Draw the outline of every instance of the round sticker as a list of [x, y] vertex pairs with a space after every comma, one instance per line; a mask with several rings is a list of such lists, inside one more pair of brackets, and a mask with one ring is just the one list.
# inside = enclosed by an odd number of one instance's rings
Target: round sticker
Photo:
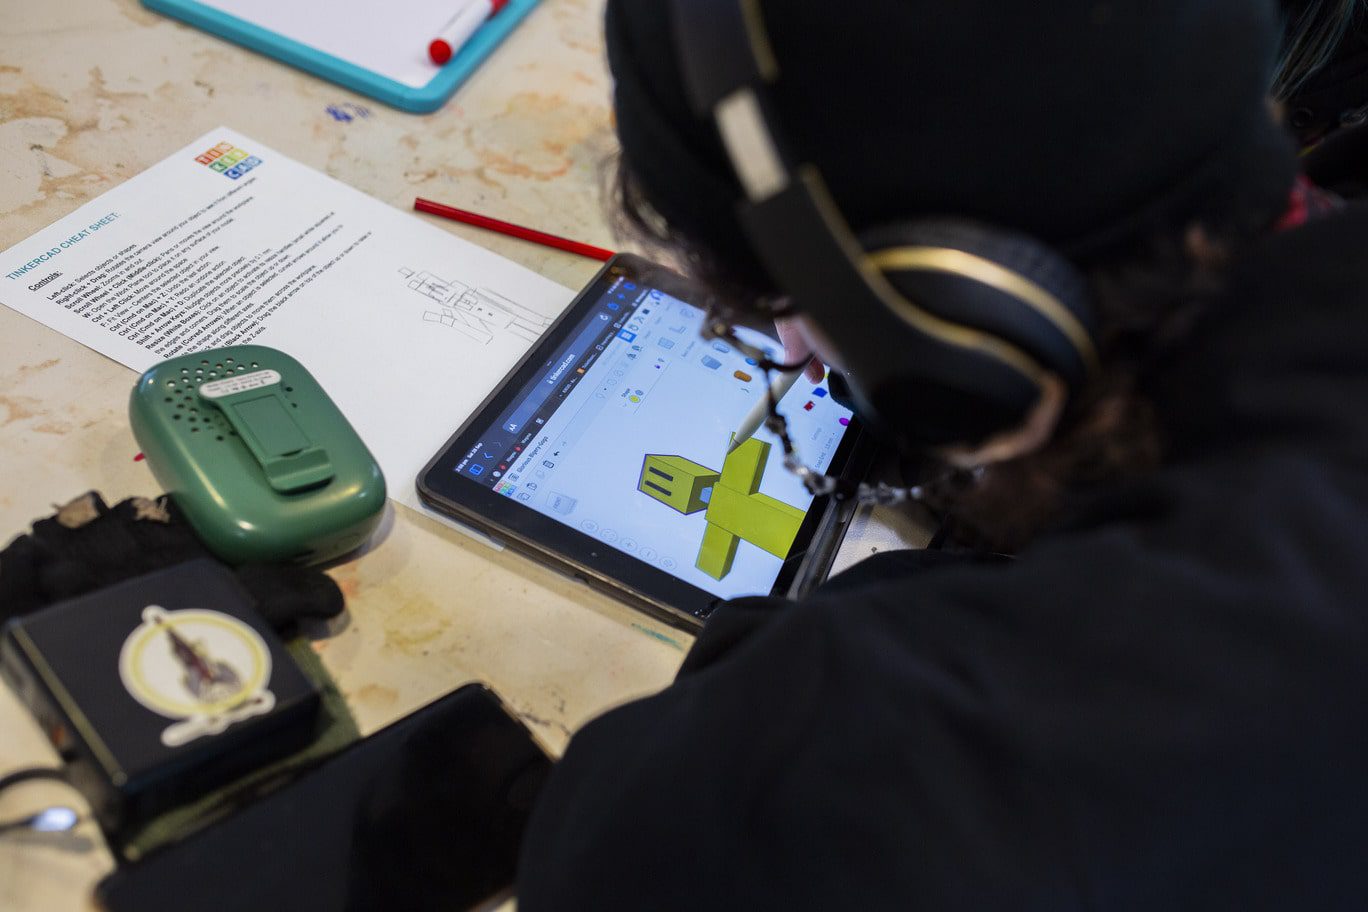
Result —
[[177, 721], [162, 733], [161, 739], [167, 746], [178, 746], [205, 735], [219, 734], [235, 722], [271, 711], [275, 697], [268, 688], [272, 669], [270, 652], [261, 636], [242, 620], [220, 612], [204, 609], [169, 611], [154, 605], [142, 610], [142, 623], [129, 634], [120, 652], [119, 673], [125, 688], [139, 703], [154, 712]]

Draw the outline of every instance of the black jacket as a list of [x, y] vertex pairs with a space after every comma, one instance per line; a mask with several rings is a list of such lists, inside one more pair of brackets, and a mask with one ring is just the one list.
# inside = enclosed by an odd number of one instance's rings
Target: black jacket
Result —
[[577, 733], [542, 797], [522, 848], [519, 910], [883, 909], [1058, 910], [1362, 909], [1368, 906], [1368, 207], [1352, 208], [1265, 242], [1243, 259], [1213, 316], [1156, 392], [1174, 440], [1170, 465], [1151, 479], [1099, 495], [1076, 522], [1041, 539], [1013, 562], [969, 564], [898, 554], [871, 560], [798, 605], [749, 600], [727, 606], [708, 624], [675, 684], [661, 694], [609, 712]]

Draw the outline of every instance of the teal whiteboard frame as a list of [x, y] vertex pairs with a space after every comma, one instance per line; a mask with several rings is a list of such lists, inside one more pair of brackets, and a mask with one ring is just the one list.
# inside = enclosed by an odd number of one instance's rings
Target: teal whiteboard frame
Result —
[[408, 86], [239, 18], [202, 4], [196, 0], [141, 0], [144, 6], [158, 12], [404, 111], [415, 113], [429, 113], [439, 108], [537, 4], [540, 0], [513, 0], [487, 21], [429, 83], [420, 88]]

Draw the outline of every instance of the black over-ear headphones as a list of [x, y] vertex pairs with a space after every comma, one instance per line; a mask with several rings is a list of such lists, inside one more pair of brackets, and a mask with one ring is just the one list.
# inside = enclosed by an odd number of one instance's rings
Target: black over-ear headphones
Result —
[[739, 218], [759, 260], [800, 310], [812, 316], [846, 360], [852, 396], [865, 417], [904, 442], [919, 445], [974, 443], [1020, 422], [1039, 399], [1047, 373], [1054, 373], [1075, 392], [1097, 367], [1094, 323], [1085, 279], [1069, 261], [1040, 242], [1020, 234], [963, 221], [922, 219], [880, 227], [857, 238], [828, 192], [819, 170], [782, 141], [769, 88], [781, 78], [757, 0], [672, 0], [672, 15], [680, 65], [694, 111], [716, 124], [746, 199], [739, 202]]

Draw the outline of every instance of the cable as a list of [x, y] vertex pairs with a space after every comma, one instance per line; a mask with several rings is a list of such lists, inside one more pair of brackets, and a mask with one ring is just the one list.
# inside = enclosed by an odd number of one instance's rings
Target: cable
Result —
[[64, 768], [54, 767], [27, 767], [0, 776], [0, 794], [9, 788], [24, 782], [42, 779], [55, 780], [70, 786], [71, 782]]
[[888, 506], [921, 501], [925, 498], [925, 486], [896, 487], [882, 482], [873, 484], [832, 477], [810, 467], [801, 459], [789, 433], [787, 418], [778, 409], [778, 402], [774, 395], [772, 374], [789, 372], [806, 367], [806, 360], [789, 364], [774, 361], [769, 353], [743, 341], [737, 336], [732, 315], [715, 304], [710, 304], [702, 334], [706, 339], [724, 341], [755, 361], [765, 376], [768, 415], [764, 426], [779, 439], [784, 455], [783, 463], [787, 471], [798, 477], [813, 497], [830, 496], [837, 500]]

